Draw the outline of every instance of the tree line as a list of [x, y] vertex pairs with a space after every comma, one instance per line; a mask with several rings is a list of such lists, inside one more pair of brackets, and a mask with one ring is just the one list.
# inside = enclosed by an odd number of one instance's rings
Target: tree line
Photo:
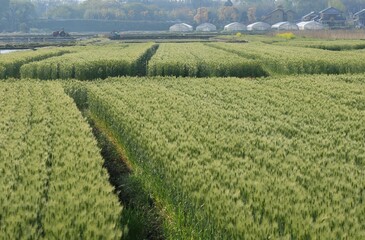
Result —
[[261, 20], [259, 19], [280, 5], [284, 8], [294, 10], [298, 18], [312, 11], [319, 11], [329, 6], [337, 7], [345, 13], [350, 12], [355, 12], [365, 8], [365, 0], [318, 0], [314, 1], [302, 0], [229, 0], [223, 1], [201, 0], [187, 0], [183, 1], [175, 0], [87, 0], [80, 3], [66, 0], [52, 1], [8, 0], [0, 0], [0, 31], [29, 31], [29, 21], [36, 19], [90, 19], [132, 21], [180, 21], [194, 24], [198, 24], [204, 22], [210, 22], [217, 25], [222, 25], [234, 21], [238, 21], [248, 23]]

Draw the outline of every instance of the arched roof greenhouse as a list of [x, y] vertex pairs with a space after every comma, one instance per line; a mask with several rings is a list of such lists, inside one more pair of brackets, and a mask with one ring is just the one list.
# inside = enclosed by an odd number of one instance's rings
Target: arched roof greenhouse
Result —
[[271, 25], [268, 24], [264, 22], [257, 22], [253, 23], [247, 26], [247, 30], [252, 31], [266, 31], [271, 29]]
[[299, 30], [322, 30], [324, 29], [324, 25], [315, 21], [303, 21], [305, 22], [301, 22], [297, 24], [299, 28]]
[[213, 32], [217, 30], [216, 26], [210, 23], [203, 23], [196, 27], [196, 31], [207, 32]]
[[243, 24], [238, 22], [234, 22], [229, 24], [224, 27], [224, 31], [232, 32], [239, 31], [243, 31], [247, 30], [247, 29], [246, 25]]
[[193, 31], [193, 27], [192, 26], [185, 23], [179, 23], [181, 24], [176, 24], [170, 27], [169, 30], [171, 32], [188, 32]]
[[288, 22], [281, 22], [274, 24], [271, 28], [275, 30], [299, 30], [298, 26], [296, 24]]

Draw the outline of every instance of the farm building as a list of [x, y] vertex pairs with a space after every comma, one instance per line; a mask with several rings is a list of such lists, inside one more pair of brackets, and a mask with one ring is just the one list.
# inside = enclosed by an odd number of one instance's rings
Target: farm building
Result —
[[319, 16], [319, 14], [313, 11], [309, 13], [301, 18], [301, 19], [303, 22], [312, 21], [318, 20]]
[[299, 30], [320, 30], [324, 29], [324, 28], [323, 24], [319, 23], [315, 21], [304, 21], [297, 24], [297, 25], [299, 28]]
[[217, 30], [216, 26], [210, 23], [203, 23], [196, 27], [196, 31], [207, 32], [212, 32]]
[[318, 22], [323, 23], [321, 24], [327, 25], [331, 28], [335, 28], [345, 26], [346, 20], [343, 16], [343, 15], [342, 11], [336, 8], [332, 7], [329, 7], [319, 12], [319, 17]]
[[354, 21], [356, 26], [362, 28], [364, 28], [365, 26], [365, 9], [362, 10], [354, 14]]
[[289, 10], [285, 11], [283, 8], [279, 7], [262, 18], [262, 21], [267, 23], [271, 25], [280, 22], [288, 21], [290, 22], [294, 22], [295, 18], [295, 12], [291, 10]]
[[181, 24], [176, 24], [170, 27], [169, 30], [171, 32], [189, 32], [193, 31], [193, 27], [185, 23], [179, 23]]
[[275, 30], [299, 30], [298, 26], [296, 24], [288, 22], [281, 22], [274, 24], [271, 28]]
[[243, 31], [247, 30], [247, 29], [246, 25], [243, 24], [238, 22], [234, 22], [229, 24], [225, 26], [224, 27], [224, 31], [232, 32], [239, 31]]
[[247, 30], [252, 31], [265, 31], [271, 29], [271, 25], [268, 24], [264, 22], [257, 22], [253, 23], [247, 26]]

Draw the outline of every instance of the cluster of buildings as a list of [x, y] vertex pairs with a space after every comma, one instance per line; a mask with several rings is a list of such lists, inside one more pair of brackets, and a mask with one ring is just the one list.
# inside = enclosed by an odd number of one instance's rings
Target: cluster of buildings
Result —
[[[347, 20], [342, 11], [333, 7], [329, 7], [319, 12], [315, 12], [313, 11], [302, 17], [301, 20], [303, 22], [314, 21], [319, 23], [331, 29], [335, 28], [339, 28], [346, 27], [348, 21], [351, 20], [357, 28], [363, 28], [365, 25], [365, 9], [358, 12], [351, 16]], [[282, 8], [278, 8], [273, 11], [263, 18], [263, 21], [273, 25], [274, 24], [280, 22], [286, 21], [291, 22], [295, 22], [295, 12], [290, 10], [286, 11]]]
[[[236, 22], [228, 24], [224, 27], [224, 31], [267, 31], [272, 29], [275, 30], [315, 30], [328, 29], [343, 28], [347, 26], [350, 19], [356, 28], [365, 28], [365, 9], [362, 10], [354, 14], [347, 19], [346, 18], [341, 10], [333, 7], [329, 7], [319, 12], [312, 12], [302, 17], [300, 22], [296, 21], [295, 12], [291, 10], [285, 10], [282, 8], [278, 8], [271, 12], [266, 16], [262, 17], [262, 21], [251, 24], [247, 26], [241, 23]], [[170, 27], [170, 32], [185, 32], [194, 31], [193, 27], [184, 23], [176, 24]], [[196, 27], [196, 31], [214, 32], [218, 29], [212, 24], [208, 23], [204, 23]]]

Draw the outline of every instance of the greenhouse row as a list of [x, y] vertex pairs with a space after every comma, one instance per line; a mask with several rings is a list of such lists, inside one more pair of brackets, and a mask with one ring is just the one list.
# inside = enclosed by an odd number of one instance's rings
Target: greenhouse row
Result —
[[[234, 22], [224, 26], [224, 31], [228, 32], [251, 31], [258, 31], [281, 30], [322, 30], [326, 27], [324, 25], [315, 21], [306, 21], [295, 24], [290, 22], [280, 22], [273, 25], [263, 22], [256, 22], [246, 26], [246, 25], [238, 22]], [[170, 27], [169, 32], [190, 32], [194, 31], [193, 26], [185, 23], [180, 23], [174, 25]], [[217, 27], [210, 23], [204, 23], [196, 26], [196, 31], [201, 32], [217, 32]]]

